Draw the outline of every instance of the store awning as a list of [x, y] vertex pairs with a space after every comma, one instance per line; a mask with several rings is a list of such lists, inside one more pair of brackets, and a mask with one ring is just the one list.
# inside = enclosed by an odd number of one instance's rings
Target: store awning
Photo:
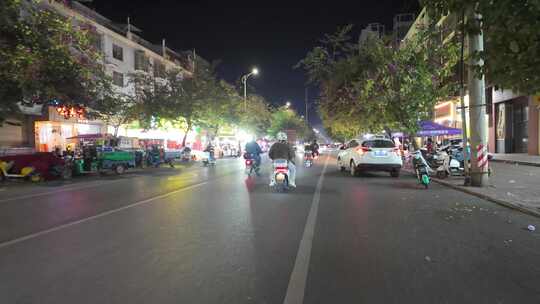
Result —
[[462, 134], [462, 130], [460, 129], [448, 127], [436, 123], [431, 121], [420, 121], [419, 124], [419, 131], [417, 132], [417, 136], [435, 136], [454, 135], [458, 135]]
[[109, 138], [113, 136], [110, 134], [82, 134], [80, 135], [79, 135], [67, 138], [65, 139], [86, 140], [94, 140], [96, 139]]

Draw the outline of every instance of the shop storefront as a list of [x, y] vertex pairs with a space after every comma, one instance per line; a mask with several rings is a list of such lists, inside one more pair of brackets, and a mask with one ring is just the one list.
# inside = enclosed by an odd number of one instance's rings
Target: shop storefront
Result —
[[85, 119], [85, 117], [79, 113], [78, 115], [65, 115], [55, 107], [50, 106], [47, 111], [46, 120], [40, 121], [36, 121], [34, 124], [35, 136], [35, 147], [38, 152], [51, 152], [58, 148], [62, 151], [66, 149], [68, 142], [67, 138], [78, 136], [80, 135], [105, 133], [106, 129], [104, 125], [101, 121], [96, 121]]
[[[177, 128], [171, 127], [160, 128], [145, 130], [135, 126], [121, 126], [118, 131], [118, 135], [127, 137], [140, 139], [142, 148], [148, 145], [156, 145], [161, 146], [167, 150], [176, 150], [182, 148], [182, 142], [185, 132], [186, 131]], [[200, 131], [195, 128], [189, 132], [186, 138], [186, 146], [187, 146], [193, 149], [200, 149], [202, 145]], [[108, 130], [110, 134], [114, 133], [114, 128], [109, 126]]]
[[[495, 91], [493, 97], [493, 108], [494, 134], [489, 134], [494, 135], [495, 143], [495, 153], [528, 153], [530, 144], [535, 145], [539, 144], [537, 138], [533, 138], [531, 143], [529, 136], [531, 127], [537, 127], [537, 121], [532, 121], [528, 124], [531, 117], [530, 96], [517, 96], [509, 94]], [[536, 114], [537, 110], [533, 109]]]
[[444, 126], [457, 128], [461, 127], [461, 117], [458, 117], [457, 110], [459, 100], [450, 100], [441, 102], [436, 105], [434, 111], [434, 122]]

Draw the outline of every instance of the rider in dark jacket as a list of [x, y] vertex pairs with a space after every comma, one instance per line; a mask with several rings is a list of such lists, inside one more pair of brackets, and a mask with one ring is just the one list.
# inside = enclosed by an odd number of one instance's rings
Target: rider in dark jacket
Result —
[[311, 145], [311, 149], [313, 156], [314, 157], [319, 156], [319, 146], [316, 140], [313, 140], [312, 144]]
[[251, 140], [253, 141], [248, 142], [245, 147], [245, 152], [252, 158], [256, 161], [256, 166], [260, 166], [261, 161], [261, 157], [260, 156], [263, 152], [259, 145], [258, 144], [255, 140]]
[[[278, 141], [272, 145], [269, 151], [269, 155], [270, 159], [274, 160], [279, 159], [284, 159], [288, 160], [289, 164], [289, 185], [294, 188], [296, 187], [295, 179], [296, 175], [295, 157], [295, 153], [291, 145], [287, 144], [287, 136], [284, 132], [279, 132], [276, 137], [277, 137]], [[274, 185], [273, 175], [272, 173], [270, 186]]]
[[293, 148], [285, 141], [278, 141], [272, 145], [269, 151], [269, 155], [270, 159], [274, 160], [277, 159], [286, 159], [294, 163], [295, 154]]

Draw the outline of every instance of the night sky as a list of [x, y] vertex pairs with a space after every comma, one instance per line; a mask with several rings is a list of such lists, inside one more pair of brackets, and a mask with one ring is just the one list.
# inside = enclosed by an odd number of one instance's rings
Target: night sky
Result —
[[[195, 49], [197, 54], [210, 61], [217, 60], [223, 61], [218, 69], [219, 76], [230, 82], [234, 83], [254, 66], [258, 67], [261, 73], [257, 78], [250, 78], [250, 83], [258, 93], [262, 95], [275, 105], [284, 104], [287, 99], [291, 101], [300, 114], [304, 114], [305, 77], [302, 70], [293, 70], [293, 66], [312, 48], [325, 33], [333, 33], [339, 25], [354, 24], [354, 35], [356, 40], [361, 29], [369, 23], [380, 22], [385, 24], [387, 31], [392, 28], [393, 15], [400, 13], [417, 13], [419, 9], [418, 0], [383, 0], [327, 1], [323, 2], [313, 1], [241, 1], [137, 0], [94, 0], [89, 6], [116, 22], [124, 22], [130, 16], [132, 24], [142, 29], [141, 36], [154, 43], [159, 43], [163, 37], [171, 48], [179, 50]], [[319, 122], [314, 105], [310, 111], [310, 122], [317, 126]], [[310, 101], [314, 101], [316, 91], [311, 88]]]

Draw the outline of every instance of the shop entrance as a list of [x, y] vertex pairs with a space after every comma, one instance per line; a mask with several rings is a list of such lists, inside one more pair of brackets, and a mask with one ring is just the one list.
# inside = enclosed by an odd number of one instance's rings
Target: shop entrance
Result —
[[496, 153], [528, 153], [528, 128], [529, 110], [527, 98], [518, 98], [511, 101], [497, 104], [496, 109]]
[[512, 108], [513, 116], [513, 146], [512, 153], [527, 153], [528, 149], [528, 120], [529, 112], [528, 103], [519, 101], [519, 103], [514, 103]]

